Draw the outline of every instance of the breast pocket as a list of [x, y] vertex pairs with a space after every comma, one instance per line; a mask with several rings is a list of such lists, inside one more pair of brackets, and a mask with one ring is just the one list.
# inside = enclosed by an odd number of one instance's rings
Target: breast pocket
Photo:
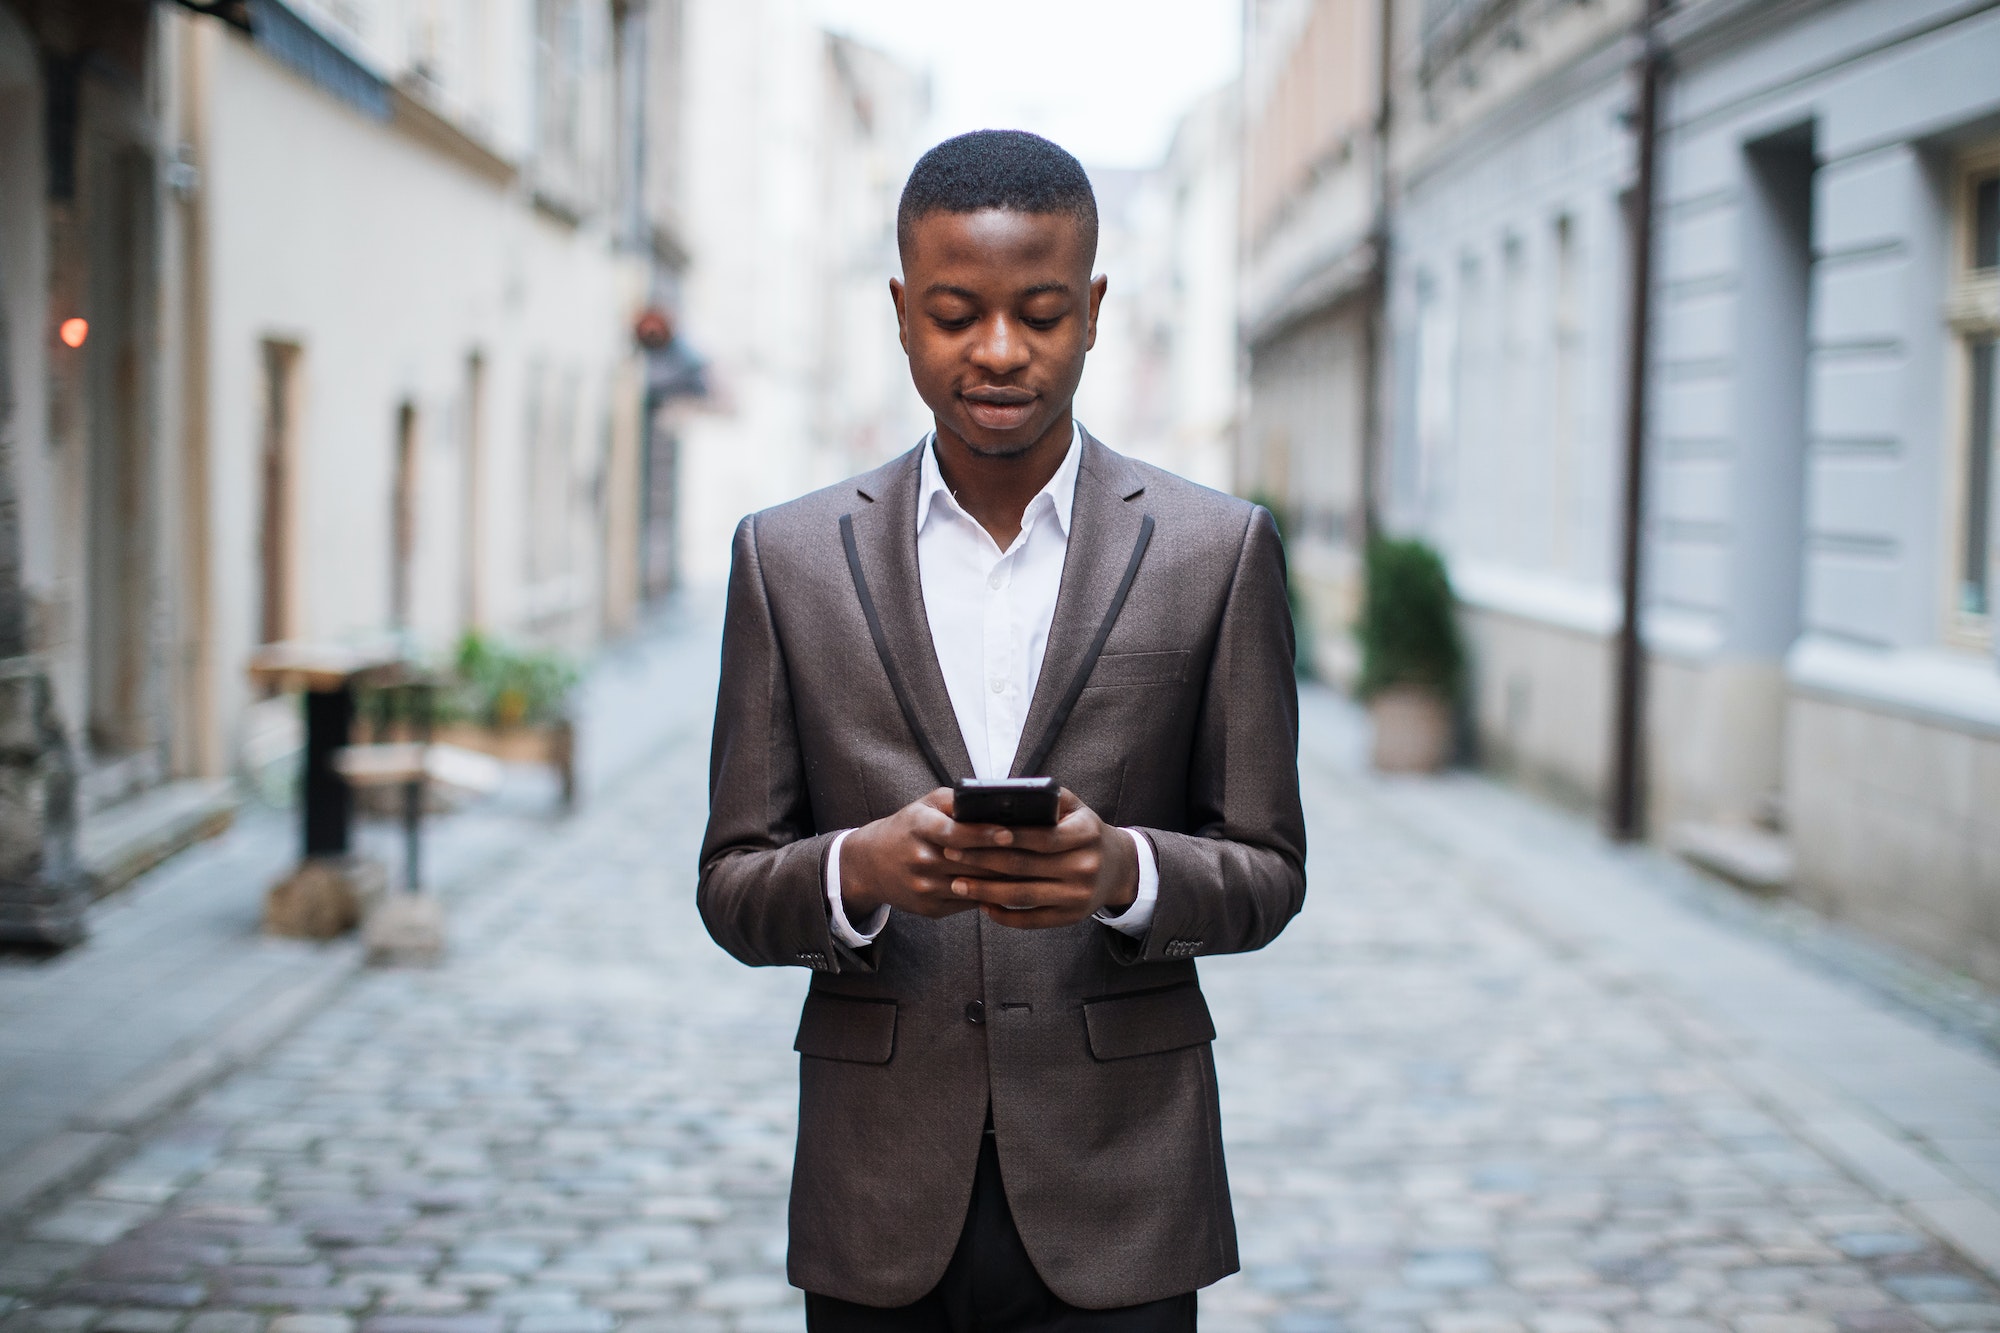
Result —
[[1185, 683], [1191, 654], [1185, 650], [1164, 651], [1123, 653], [1105, 653], [1099, 656], [1085, 688], [1092, 689]]

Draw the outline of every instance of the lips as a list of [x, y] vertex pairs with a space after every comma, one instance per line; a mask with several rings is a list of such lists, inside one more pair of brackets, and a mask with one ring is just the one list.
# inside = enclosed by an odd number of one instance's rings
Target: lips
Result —
[[960, 395], [972, 420], [982, 428], [995, 431], [1011, 430], [1027, 423], [1038, 395], [1020, 388], [994, 386], [968, 391]]

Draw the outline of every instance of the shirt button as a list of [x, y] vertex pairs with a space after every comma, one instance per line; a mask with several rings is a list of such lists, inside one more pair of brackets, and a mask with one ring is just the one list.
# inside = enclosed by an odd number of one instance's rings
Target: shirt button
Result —
[[964, 1009], [965, 1018], [971, 1025], [983, 1025], [985, 1020], [985, 1012], [982, 1000], [975, 999], [968, 1002]]
[[990, 688], [993, 693], [998, 694], [1002, 693], [1005, 689], [1007, 683], [1002, 679], [997, 677], [990, 680]]
[[1005, 581], [1003, 576], [1000, 572], [996, 571], [989, 577], [988, 582], [989, 588], [996, 591], [1002, 588]]

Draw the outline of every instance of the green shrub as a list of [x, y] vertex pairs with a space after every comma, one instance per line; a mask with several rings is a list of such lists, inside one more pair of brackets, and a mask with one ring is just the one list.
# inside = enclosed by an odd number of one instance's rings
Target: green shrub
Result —
[[453, 678], [442, 710], [446, 715], [496, 727], [507, 727], [552, 721], [562, 716], [569, 695], [581, 676], [572, 662], [560, 653], [514, 649], [469, 630], [460, 640], [454, 665]]
[[1376, 539], [1369, 547], [1366, 560], [1364, 607], [1355, 631], [1363, 654], [1357, 693], [1364, 699], [1394, 685], [1429, 686], [1454, 699], [1461, 684], [1464, 656], [1454, 612], [1455, 600], [1443, 560], [1428, 544], [1416, 539]]

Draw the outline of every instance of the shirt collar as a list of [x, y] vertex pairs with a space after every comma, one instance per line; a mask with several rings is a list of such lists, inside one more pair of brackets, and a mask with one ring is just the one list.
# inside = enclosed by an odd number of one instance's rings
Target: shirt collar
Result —
[[[1024, 531], [1044, 496], [1049, 499], [1060, 528], [1066, 537], [1070, 528], [1077, 477], [1080, 465], [1082, 435], [1080, 423], [1073, 421], [1071, 444], [1061, 464], [1041, 491], [1032, 499], [1024, 512]], [[949, 509], [960, 514], [964, 513], [944, 481], [935, 456], [935, 433], [927, 437], [922, 447], [916, 529], [921, 534], [929, 516], [933, 499], [941, 496]]]

